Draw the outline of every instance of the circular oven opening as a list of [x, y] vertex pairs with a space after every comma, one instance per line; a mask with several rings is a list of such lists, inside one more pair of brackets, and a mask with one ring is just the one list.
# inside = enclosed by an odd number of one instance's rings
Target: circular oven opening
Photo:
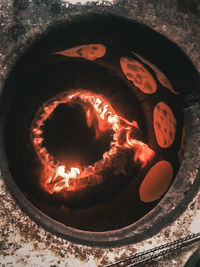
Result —
[[95, 15], [87, 18], [77, 17], [73, 20], [48, 31], [32, 45], [16, 63], [7, 81], [2, 98], [7, 108], [4, 139], [6, 155], [11, 176], [17, 186], [16, 192], [21, 195], [19, 201], [25, 203], [25, 208], [38, 221], [49, 229], [80, 242], [104, 243], [133, 238], [128, 234], [147, 217], [162, 211], [160, 206], [161, 198], [166, 198], [168, 190], [176, 178], [183, 158], [185, 146], [185, 125], [183, 111], [188, 105], [185, 98], [189, 93], [187, 85], [194, 86], [194, 92], [198, 81], [198, 74], [190, 62], [177, 46], [162, 36], [142, 24], [116, 17]]

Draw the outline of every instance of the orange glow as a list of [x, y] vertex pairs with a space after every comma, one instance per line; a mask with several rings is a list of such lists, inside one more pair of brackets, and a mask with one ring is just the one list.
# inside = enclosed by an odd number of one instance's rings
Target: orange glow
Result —
[[163, 148], [167, 148], [171, 146], [173, 143], [176, 135], [176, 131], [177, 123], [173, 113], [171, 109], [165, 102], [161, 101], [162, 102], [157, 103], [154, 109], [153, 116], [153, 121], [156, 138], [159, 146]]
[[142, 182], [139, 190], [140, 198], [143, 202], [151, 202], [157, 200], [165, 193], [169, 186], [172, 180], [173, 176], [173, 169], [172, 165], [168, 161], [164, 160], [157, 162], [149, 171]]
[[159, 70], [156, 66], [148, 61], [140, 55], [132, 51], [133, 54], [137, 56], [140, 60], [151, 68], [155, 73], [158, 80], [164, 87], [168, 88], [171, 92], [175, 94], [180, 94], [174, 90], [170, 82], [164, 73]]
[[[70, 184], [70, 179], [81, 179], [90, 176], [94, 176], [108, 166], [112, 167], [112, 160], [117, 156], [119, 149], [128, 150], [133, 152], [133, 161], [143, 167], [151, 160], [154, 155], [154, 151], [149, 148], [148, 145], [134, 138], [139, 130], [136, 120], [131, 122], [118, 115], [107, 100], [100, 95], [82, 90], [63, 94], [49, 100], [37, 113], [33, 122], [31, 132], [31, 137], [34, 148], [44, 168], [41, 180], [41, 184], [46, 191], [50, 193], [59, 192], [63, 190], [76, 190]], [[112, 136], [113, 140], [110, 145], [110, 149], [102, 155], [102, 160], [86, 167], [84, 166], [74, 166], [66, 170], [66, 166], [59, 164], [43, 145], [43, 140], [42, 136], [43, 132], [42, 128], [45, 122], [50, 116], [58, 105], [62, 103], [77, 103], [81, 105], [85, 111], [88, 127], [94, 127], [97, 140], [103, 132], [110, 130], [113, 132]]]
[[106, 47], [102, 44], [90, 44], [86, 45], [82, 45], [78, 46], [62, 51], [55, 53], [58, 54], [69, 57], [77, 57], [84, 58], [91, 61], [95, 60], [104, 56], [106, 52]]
[[143, 93], [148, 94], [152, 94], [156, 92], [157, 90], [157, 84], [155, 80], [148, 70], [140, 63], [134, 59], [127, 57], [121, 57], [120, 60], [120, 64], [123, 72], [127, 79], [133, 82], [135, 86], [143, 92]]

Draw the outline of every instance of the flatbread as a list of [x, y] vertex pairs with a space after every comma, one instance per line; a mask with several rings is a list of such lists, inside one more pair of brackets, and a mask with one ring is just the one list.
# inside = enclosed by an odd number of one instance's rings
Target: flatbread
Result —
[[170, 82], [164, 73], [159, 70], [156, 66], [148, 61], [144, 58], [138, 54], [132, 51], [133, 54], [137, 56], [140, 60], [151, 68], [155, 73], [158, 80], [164, 87], [168, 88], [171, 92], [175, 94], [180, 94], [174, 90]]
[[161, 101], [155, 106], [153, 114], [153, 119], [154, 129], [157, 141], [159, 146], [163, 148], [167, 148], [171, 146], [173, 143], [175, 138], [176, 132], [176, 127], [177, 123], [173, 113], [171, 109], [166, 103]]
[[155, 164], [149, 171], [146, 175], [140, 186], [139, 193], [141, 201], [145, 202], [146, 203], [151, 202], [157, 200], [165, 193], [169, 186], [172, 180], [173, 176], [173, 168], [170, 162], [163, 160]]
[[123, 72], [127, 79], [133, 82], [136, 87], [140, 89], [143, 93], [148, 94], [152, 94], [156, 92], [157, 90], [157, 86], [156, 82], [153, 77], [145, 67], [140, 63], [134, 59], [127, 57], [121, 57], [120, 62], [121, 67]]
[[104, 56], [106, 52], [106, 47], [102, 44], [91, 44], [87, 45], [84, 45], [78, 46], [62, 51], [55, 53], [58, 54], [70, 57], [79, 57], [84, 58], [91, 61], [95, 60]]

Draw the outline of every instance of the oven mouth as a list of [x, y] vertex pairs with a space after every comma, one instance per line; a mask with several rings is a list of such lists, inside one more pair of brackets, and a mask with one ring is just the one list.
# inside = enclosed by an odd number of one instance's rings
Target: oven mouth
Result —
[[[139, 23], [113, 16], [91, 16], [87, 18], [77, 17], [73, 20], [48, 31], [33, 44], [16, 63], [7, 80], [1, 97], [5, 108], [5, 130], [3, 138], [5, 149], [5, 160], [8, 164], [5, 181], [22, 207], [37, 221], [49, 230], [80, 243], [103, 245], [120, 244], [146, 238], [146, 232], [153, 233], [175, 218], [181, 212], [177, 210], [189, 198], [189, 194], [185, 196], [188, 189], [188, 177], [184, 175], [184, 168], [196, 130], [187, 131], [189, 126], [195, 119], [192, 113], [198, 113], [198, 74], [190, 61], [175, 44], [151, 29]], [[102, 155], [111, 150], [114, 134], [121, 140], [117, 140], [117, 153], [104, 163], [90, 175], [85, 175], [82, 169], [102, 161]], [[55, 163], [47, 177], [43, 173], [48, 163], [40, 158], [52, 156]], [[39, 122], [46, 110], [55, 102], [61, 101], [39, 127]], [[120, 123], [120, 129], [115, 133], [112, 127], [118, 128], [113, 124], [109, 124], [109, 130], [105, 125], [114, 114]], [[107, 115], [107, 122], [100, 117], [106, 104], [110, 105], [111, 115]], [[83, 175], [78, 174], [76, 181], [72, 176], [63, 184], [72, 169], [77, 168]], [[46, 181], [62, 166], [65, 174], [54, 176], [50, 183]], [[166, 212], [168, 199], [174, 207], [172, 211]], [[159, 222], [152, 230], [148, 225], [153, 220]], [[198, 185], [190, 192], [190, 198], [196, 192]], [[73, 94], [79, 94], [71, 105]], [[41, 149], [46, 149], [46, 154], [38, 154]], [[157, 188], [147, 189], [153, 182]], [[43, 142], [36, 148], [34, 142]], [[158, 182], [164, 176], [165, 184]], [[99, 127], [97, 122], [101, 121], [103, 129]], [[89, 96], [87, 104], [82, 100]], [[74, 123], [68, 131], [72, 118]], [[67, 96], [71, 101], [63, 102]], [[101, 99], [101, 104], [97, 105], [97, 99]], [[89, 143], [80, 144], [83, 139]], [[129, 36], [131, 30], [135, 38]], [[101, 113], [96, 112], [101, 105]], [[43, 132], [38, 135], [35, 130]], [[175, 198], [181, 194], [179, 201]], [[94, 25], [99, 25], [98, 30]], [[90, 118], [85, 117], [90, 113]], [[147, 148], [144, 153], [143, 147]]]

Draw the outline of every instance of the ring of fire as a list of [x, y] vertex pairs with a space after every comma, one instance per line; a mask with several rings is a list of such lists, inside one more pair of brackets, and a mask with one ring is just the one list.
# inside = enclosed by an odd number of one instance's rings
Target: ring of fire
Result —
[[[113, 161], [119, 153], [119, 150], [127, 150], [132, 152], [132, 156], [133, 164], [138, 164], [143, 167], [152, 159], [155, 153], [152, 149], [139, 138], [138, 138], [140, 131], [137, 121], [129, 121], [117, 114], [107, 99], [101, 95], [95, 94], [95, 93], [83, 90], [77, 90], [58, 95], [47, 102], [37, 112], [32, 124], [31, 131], [31, 138], [34, 149], [38, 157], [42, 164], [43, 168], [40, 181], [44, 190], [51, 194], [63, 191], [75, 191], [76, 187], [70, 184], [70, 179], [81, 179], [87, 177], [96, 177], [100, 175], [102, 170], [113, 165]], [[85, 113], [88, 127], [90, 127], [95, 119], [95, 134], [97, 139], [105, 131], [112, 130], [112, 141], [110, 144], [110, 149], [103, 154], [101, 160], [89, 166], [72, 166], [66, 170], [66, 166], [62, 165], [48, 152], [46, 147], [43, 144], [43, 127], [45, 122], [51, 115], [59, 104], [69, 104], [73, 105], [75, 103], [81, 105]], [[114, 169], [114, 173], [122, 172], [123, 174], [124, 169]]]

